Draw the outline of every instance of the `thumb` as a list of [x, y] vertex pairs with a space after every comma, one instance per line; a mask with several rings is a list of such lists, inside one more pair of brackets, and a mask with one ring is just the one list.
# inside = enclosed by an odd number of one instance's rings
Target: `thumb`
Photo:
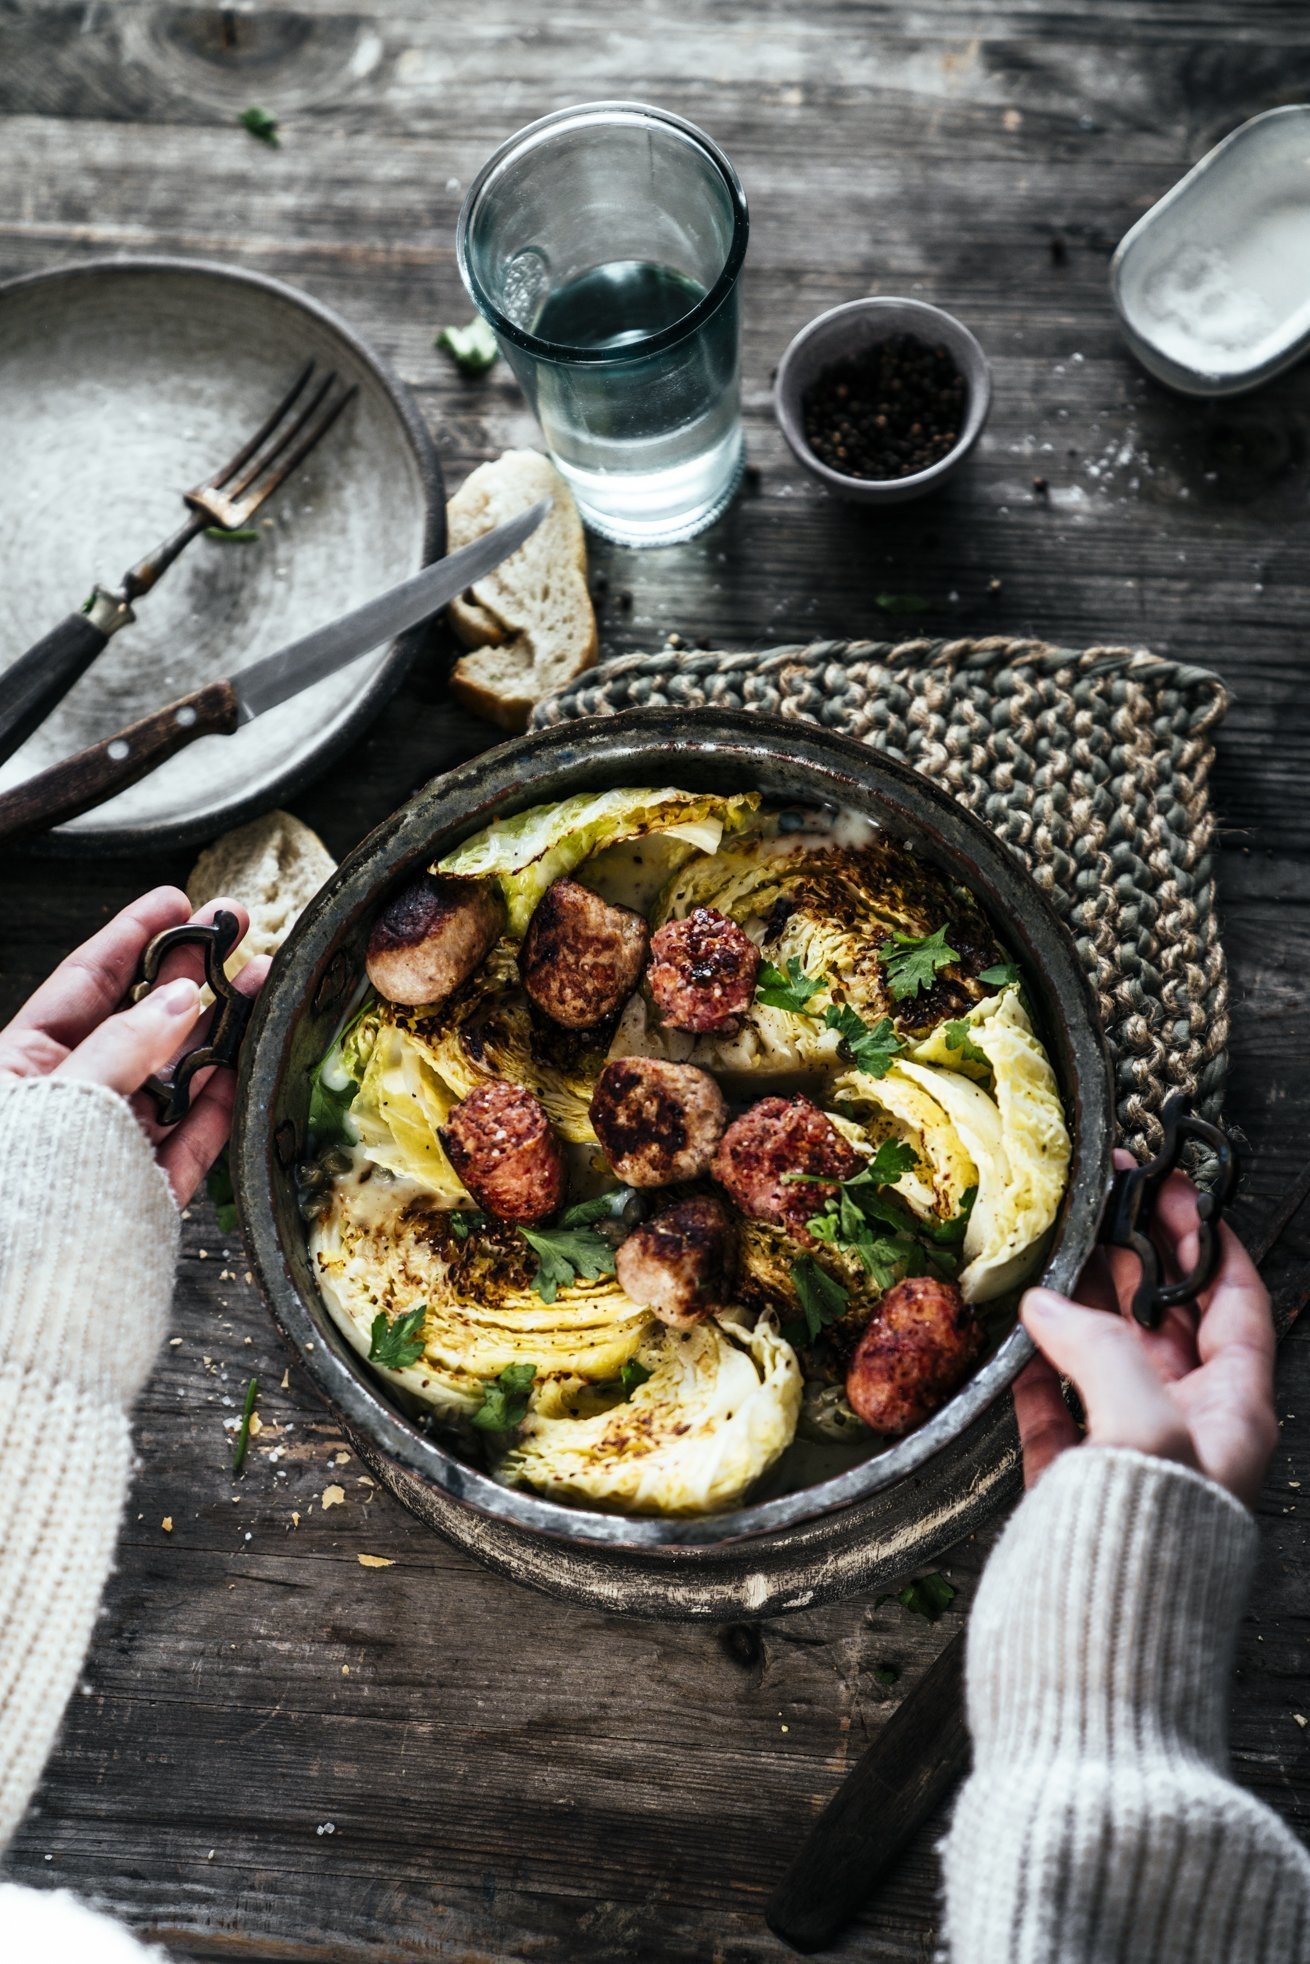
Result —
[[1087, 1435], [1092, 1444], [1126, 1447], [1195, 1467], [1198, 1463], [1187, 1426], [1154, 1370], [1133, 1326], [1120, 1314], [1088, 1308], [1046, 1289], [1028, 1290], [1020, 1304], [1024, 1327], [1050, 1363], [1074, 1384], [1082, 1400], [1087, 1420]]
[[64, 1058], [52, 1076], [95, 1082], [126, 1095], [134, 1093], [147, 1077], [165, 1067], [197, 1020], [201, 1007], [200, 989], [192, 979], [178, 978], [149, 993], [140, 1002], [105, 1019]]

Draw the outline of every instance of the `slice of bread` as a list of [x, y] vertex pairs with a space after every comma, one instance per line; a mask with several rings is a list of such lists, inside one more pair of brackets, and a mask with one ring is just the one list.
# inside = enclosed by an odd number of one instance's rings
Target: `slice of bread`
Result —
[[475, 469], [447, 506], [449, 550], [457, 549], [548, 495], [553, 507], [524, 545], [448, 608], [451, 625], [470, 652], [457, 661], [451, 680], [452, 695], [464, 706], [512, 733], [524, 730], [533, 705], [595, 662], [598, 646], [597, 626], [589, 592], [583, 529], [570, 491], [551, 463], [539, 452], [510, 451]]
[[221, 896], [240, 901], [249, 911], [251, 928], [225, 965], [229, 975], [235, 975], [252, 956], [276, 953], [306, 905], [337, 866], [316, 832], [288, 812], [276, 810], [221, 836], [201, 854], [187, 881], [187, 895], [193, 911]]

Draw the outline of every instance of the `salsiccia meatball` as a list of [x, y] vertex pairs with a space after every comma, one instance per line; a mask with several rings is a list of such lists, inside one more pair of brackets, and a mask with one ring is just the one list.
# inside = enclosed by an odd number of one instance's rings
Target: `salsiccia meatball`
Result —
[[731, 1033], [753, 1000], [760, 960], [759, 950], [739, 926], [714, 908], [700, 906], [684, 919], [668, 922], [652, 936], [648, 984], [655, 1003], [669, 1026], [694, 1033]]
[[506, 910], [499, 886], [493, 882], [423, 873], [387, 903], [372, 925], [367, 946], [365, 967], [371, 985], [388, 1001], [407, 1006], [434, 1005], [446, 1000], [473, 972], [505, 929]]
[[634, 1057], [612, 1060], [601, 1070], [590, 1106], [590, 1116], [598, 1140], [614, 1173], [633, 1187], [658, 1186], [695, 1178], [707, 1171], [727, 1121], [727, 1108], [714, 1077], [695, 1066]]
[[[824, 1113], [808, 1099], [800, 1096], [788, 1100], [774, 1096], [759, 1101], [725, 1130], [710, 1172], [745, 1214], [781, 1225], [796, 1235], [808, 1236], [807, 1223], [836, 1191], [838, 1182], [853, 1175], [859, 1163], [857, 1154]], [[803, 1180], [788, 1179], [797, 1173], [811, 1177]]]
[[569, 1029], [592, 1029], [620, 1008], [639, 981], [648, 950], [648, 924], [637, 911], [608, 902], [578, 882], [563, 877], [550, 885], [533, 913], [519, 953], [519, 970], [526, 993], [551, 1020]]
[[440, 1136], [454, 1171], [481, 1207], [503, 1220], [520, 1225], [536, 1224], [558, 1211], [565, 1195], [565, 1169], [562, 1151], [539, 1099], [526, 1088], [497, 1078], [481, 1086], [452, 1109]]
[[929, 1277], [913, 1277], [898, 1282], [881, 1298], [852, 1355], [846, 1378], [846, 1398], [857, 1415], [876, 1432], [891, 1437], [901, 1437], [923, 1423], [956, 1389], [981, 1351], [984, 1334], [971, 1305], [965, 1303], [956, 1284]]
[[726, 1207], [713, 1195], [699, 1195], [678, 1202], [631, 1232], [616, 1251], [616, 1274], [621, 1287], [634, 1302], [650, 1307], [663, 1322], [675, 1328], [688, 1328], [730, 1301], [735, 1263], [735, 1234]]

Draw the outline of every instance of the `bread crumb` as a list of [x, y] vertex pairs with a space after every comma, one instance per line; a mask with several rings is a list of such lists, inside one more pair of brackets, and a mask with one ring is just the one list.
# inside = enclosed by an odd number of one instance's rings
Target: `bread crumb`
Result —
[[350, 1675], [350, 1668], [348, 1664], [343, 1664], [341, 1668], [341, 1675], [346, 1676]]
[[385, 1568], [395, 1565], [393, 1560], [362, 1553], [357, 1556], [358, 1563], [362, 1566], [369, 1568]]
[[179, 1337], [174, 1337], [169, 1339], [169, 1347], [178, 1347], [184, 1342], [183, 1338]]
[[257, 1436], [264, 1428], [257, 1411], [251, 1411], [248, 1423], [248, 1431], [250, 1436]]
[[289, 1369], [286, 1369], [280, 1382], [280, 1388], [284, 1390], [289, 1389]]
[[1293, 1716], [1296, 1723], [1304, 1730], [1307, 1726], [1308, 1722], [1306, 1716], [1299, 1713], [1294, 1713]]
[[338, 1465], [343, 1465], [349, 1463], [351, 1456], [349, 1452], [343, 1451], [338, 1451], [335, 1456], [334, 1463]]
[[173, 1530], [173, 1519], [171, 1515], [167, 1515], [163, 1517], [161, 1524], [162, 1531], [170, 1534]]
[[325, 1488], [321, 1497], [321, 1506], [324, 1511], [335, 1505], [344, 1504], [346, 1496], [343, 1489], [340, 1485], [332, 1484]]
[[298, 1528], [301, 1518], [299, 1511], [293, 1510], [291, 1514], [291, 1519], [293, 1524], [293, 1528]]

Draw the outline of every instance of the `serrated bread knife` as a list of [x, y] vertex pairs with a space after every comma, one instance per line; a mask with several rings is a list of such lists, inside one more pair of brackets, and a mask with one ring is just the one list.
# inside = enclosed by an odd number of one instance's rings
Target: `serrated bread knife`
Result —
[[199, 688], [0, 795], [0, 842], [49, 828], [94, 807], [140, 779], [186, 745], [205, 735], [227, 735], [433, 614], [516, 551], [532, 534], [550, 507], [545, 500], [346, 615], [231, 675]]

